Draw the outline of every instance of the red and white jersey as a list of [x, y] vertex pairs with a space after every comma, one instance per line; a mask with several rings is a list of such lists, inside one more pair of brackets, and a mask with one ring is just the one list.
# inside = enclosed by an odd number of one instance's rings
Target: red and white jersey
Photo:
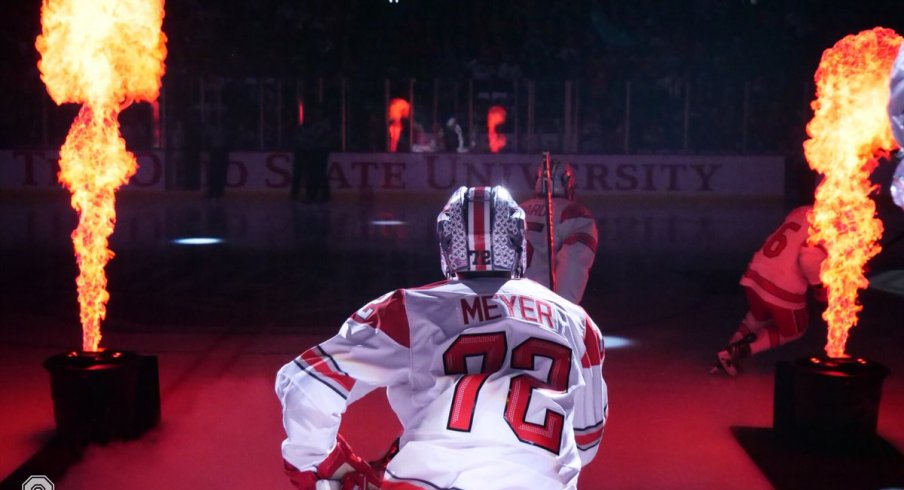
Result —
[[893, 134], [900, 147], [904, 148], [904, 45], [902, 45], [894, 62], [890, 79], [890, 93], [889, 102], [887, 107]]
[[807, 246], [808, 228], [807, 213], [811, 210], [812, 206], [803, 206], [795, 209], [787, 216], [782, 224], [767, 239], [763, 245], [754, 255], [740, 283], [757, 291], [762, 298], [773, 304], [791, 309], [799, 309], [806, 305], [806, 293], [809, 286], [820, 284], [819, 268], [826, 255], [822, 247]]
[[[565, 298], [576, 303], [581, 302], [597, 250], [598, 234], [594, 217], [587, 208], [580, 203], [563, 198], [553, 198], [554, 263], [555, 267], [556, 292]], [[547, 202], [545, 198], [533, 198], [521, 204], [526, 214], [527, 264], [525, 276], [549, 287], [549, 264], [547, 226]]]
[[404, 429], [398, 453], [389, 464], [384, 478], [430, 489], [575, 489], [581, 467], [592, 460], [600, 443], [608, 412], [607, 388], [602, 375], [604, 352], [601, 333], [585, 311], [529, 279], [481, 278], [445, 281], [420, 288], [396, 290], [379, 298], [352, 315], [334, 337], [306, 351], [279, 371], [275, 388], [284, 408], [284, 426], [288, 436], [282, 446], [283, 458], [301, 471], [313, 470], [332, 450], [345, 406], [377, 387], [386, 387], [389, 401]]

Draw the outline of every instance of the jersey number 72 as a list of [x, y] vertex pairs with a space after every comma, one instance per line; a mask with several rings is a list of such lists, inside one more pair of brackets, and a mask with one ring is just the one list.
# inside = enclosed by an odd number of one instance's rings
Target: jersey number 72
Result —
[[[551, 363], [545, 382], [527, 374], [521, 374], [511, 378], [503, 417], [515, 435], [521, 442], [541, 447], [555, 454], [559, 453], [564, 424], [564, 414], [546, 409], [543, 424], [528, 422], [526, 417], [533, 389], [546, 389], [562, 392], [567, 391], [572, 351], [567, 346], [539, 338], [532, 337], [519, 344], [511, 352], [510, 367], [515, 370], [534, 370], [537, 356], [550, 359]], [[459, 336], [443, 354], [444, 372], [449, 375], [463, 374], [456, 385], [447, 425], [448, 430], [470, 432], [479, 392], [487, 378], [493, 373], [502, 370], [507, 352], [507, 340], [504, 332], [466, 334]], [[468, 373], [467, 362], [468, 357], [481, 357], [481, 367], [479, 373]]]

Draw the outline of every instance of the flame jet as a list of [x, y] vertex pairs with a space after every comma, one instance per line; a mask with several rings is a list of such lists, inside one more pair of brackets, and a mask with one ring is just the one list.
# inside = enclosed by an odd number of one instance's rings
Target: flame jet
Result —
[[388, 110], [389, 131], [390, 139], [390, 152], [396, 153], [403, 126], [402, 120], [410, 117], [410, 105], [406, 100], [399, 98], [394, 98], [390, 103]]
[[507, 142], [505, 135], [497, 132], [497, 128], [506, 121], [507, 113], [503, 107], [495, 105], [488, 110], [487, 120], [489, 147], [492, 153], [497, 153], [503, 148], [504, 148]]
[[163, 0], [44, 0], [41, 9], [42, 31], [35, 43], [40, 56], [38, 67], [49, 94], [56, 104], [81, 103], [82, 107], [71, 127], [60, 153], [60, 182], [71, 191], [71, 204], [79, 216], [78, 225], [72, 236], [79, 273], [76, 280], [83, 336], [83, 351], [98, 351], [101, 337], [100, 324], [105, 317], [108, 295], [104, 267], [114, 254], [108, 247], [108, 239], [115, 227], [115, 193], [137, 170], [136, 158], [126, 148], [124, 139], [120, 135], [118, 118], [120, 111], [135, 101], [157, 101], [165, 68], [166, 38], [162, 30], [164, 11]]
[[877, 164], [876, 154], [896, 147], [886, 112], [889, 96], [890, 71], [902, 38], [890, 29], [876, 28], [846, 37], [824, 52], [815, 75], [816, 99], [811, 104], [815, 115], [806, 127], [809, 139], [804, 142], [805, 156], [811, 168], [824, 176], [816, 191], [814, 207], [810, 216], [810, 243], [824, 246], [828, 255], [820, 270], [820, 277], [828, 292], [828, 305], [823, 315], [829, 329], [826, 352], [829, 357], [844, 357], [849, 330], [857, 323], [857, 314], [863, 308], [857, 301], [858, 290], [869, 286], [863, 272], [866, 262], [881, 251], [878, 241], [883, 231], [882, 222], [876, 218], [876, 206], [868, 195], [875, 189], [868, 177]]

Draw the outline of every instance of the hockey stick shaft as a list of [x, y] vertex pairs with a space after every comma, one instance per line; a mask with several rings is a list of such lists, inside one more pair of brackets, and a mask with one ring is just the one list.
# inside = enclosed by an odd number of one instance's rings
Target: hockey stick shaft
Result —
[[547, 241], [548, 247], [547, 252], [548, 256], [549, 278], [550, 289], [556, 291], [556, 282], [554, 256], [554, 222], [553, 215], [554, 211], [553, 207], [552, 194], [551, 165], [550, 156], [550, 152], [545, 152], [546, 195], [547, 213]]

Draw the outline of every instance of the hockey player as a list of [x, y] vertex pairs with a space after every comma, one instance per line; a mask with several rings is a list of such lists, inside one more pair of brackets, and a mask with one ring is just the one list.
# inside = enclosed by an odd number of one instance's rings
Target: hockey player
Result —
[[[458, 188], [439, 215], [437, 225], [442, 267], [447, 280], [421, 287], [393, 291], [367, 304], [347, 319], [336, 336], [308, 350], [279, 370], [275, 386], [284, 410], [286, 437], [281, 449], [291, 481], [300, 488], [312, 488], [366, 479], [368, 488], [419, 489], [575, 489], [581, 468], [594, 458], [608, 414], [607, 388], [602, 376], [604, 353], [600, 331], [584, 310], [533, 281], [522, 280], [524, 213], [504, 187]], [[386, 387], [389, 402], [404, 428], [395, 454], [382, 475], [357, 457], [337, 434], [345, 407], [377, 387]]]
[[[904, 147], [904, 44], [900, 49], [892, 70], [890, 85], [890, 97], [888, 107], [889, 118], [894, 136], [900, 147]], [[899, 153], [899, 162], [893, 177], [891, 193], [895, 203], [904, 210], [904, 148]]]
[[[574, 200], [575, 188], [574, 170], [570, 164], [553, 160], [550, 164], [550, 169], [553, 217], [553, 257], [555, 284], [555, 292], [575, 303], [581, 302], [597, 250], [598, 234], [594, 217], [585, 206]], [[549, 257], [549, 239], [547, 233], [547, 186], [546, 165], [543, 161], [538, 168], [535, 184], [535, 196], [521, 204], [525, 211], [527, 219], [527, 267], [525, 276], [550, 288]]]
[[740, 326], [730, 339], [727, 347], [717, 353], [717, 362], [711, 373], [723, 372], [733, 376], [737, 375], [740, 361], [746, 357], [778, 346], [800, 338], [808, 326], [809, 319], [806, 307], [806, 293], [811, 286], [814, 291], [814, 297], [821, 302], [826, 302], [825, 291], [819, 280], [819, 268], [826, 255], [824, 249], [807, 245], [808, 227], [807, 213], [812, 210], [812, 206], [801, 206], [790, 212], [780, 227], [771, 235], [754, 255], [740, 283], [744, 287], [749, 309]]

